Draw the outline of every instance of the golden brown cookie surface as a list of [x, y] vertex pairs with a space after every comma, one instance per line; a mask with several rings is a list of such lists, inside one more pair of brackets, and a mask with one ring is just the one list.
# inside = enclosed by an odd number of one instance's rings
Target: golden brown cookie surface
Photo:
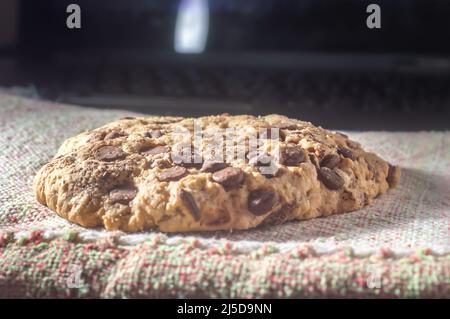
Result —
[[[200, 118], [160, 117], [126, 118], [71, 138], [64, 142], [54, 159], [38, 172], [34, 184], [38, 200], [68, 220], [86, 227], [103, 226], [109, 230], [119, 229], [130, 232], [152, 229], [168, 232], [251, 228], [263, 224], [275, 224], [294, 219], [305, 219], [352, 211], [371, 203], [372, 199], [398, 183], [400, 171], [374, 154], [365, 152], [358, 143], [350, 140], [343, 134], [331, 132], [308, 123], [278, 115], [270, 115], [262, 117], [221, 115]], [[259, 144], [252, 149], [250, 139], [256, 136]], [[179, 150], [188, 145], [192, 147], [187, 155]], [[278, 156], [275, 162], [270, 156], [276, 148]]]

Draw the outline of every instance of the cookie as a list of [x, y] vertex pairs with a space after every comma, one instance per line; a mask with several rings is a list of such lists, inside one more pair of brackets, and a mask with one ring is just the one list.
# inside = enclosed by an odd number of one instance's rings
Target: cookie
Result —
[[69, 221], [87, 227], [102, 226], [108, 230], [120, 230], [131, 232], [155, 229], [165, 232], [175, 232], [246, 229], [258, 226], [279, 224], [291, 220], [307, 219], [353, 211], [371, 203], [374, 198], [397, 185], [400, 177], [400, 170], [374, 154], [363, 150], [360, 144], [349, 139], [346, 135], [329, 131], [306, 122], [276, 115], [258, 117], [243, 115], [235, 116], [223, 115], [197, 118], [165, 117], [148, 117], [124, 118], [93, 130], [82, 133], [65, 141], [54, 158], [39, 171], [34, 181], [34, 188], [38, 201]]

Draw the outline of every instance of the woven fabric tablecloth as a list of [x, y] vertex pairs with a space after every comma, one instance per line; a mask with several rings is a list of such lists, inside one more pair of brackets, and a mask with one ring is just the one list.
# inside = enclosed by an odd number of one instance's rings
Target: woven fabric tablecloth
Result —
[[106, 111], [56, 104], [0, 93], [0, 297], [158, 297], [181, 298], [206, 297], [241, 298], [264, 297], [450, 297], [450, 132], [389, 133], [385, 132], [347, 132], [352, 138], [361, 142], [365, 148], [377, 152], [384, 158], [401, 167], [403, 175], [399, 187], [378, 198], [372, 206], [352, 213], [245, 231], [164, 235], [157, 232], [130, 234], [83, 228], [69, 223], [35, 201], [31, 186], [36, 171], [51, 158], [64, 139], [84, 130], [93, 128], [131, 113], [122, 111]]

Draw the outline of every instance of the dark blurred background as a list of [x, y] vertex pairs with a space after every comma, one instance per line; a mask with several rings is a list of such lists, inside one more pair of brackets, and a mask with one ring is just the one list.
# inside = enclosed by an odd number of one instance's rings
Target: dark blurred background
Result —
[[[328, 128], [366, 130], [450, 130], [450, 1], [428, 0], [365, 1], [357, 0], [245, 0], [128, 0], [0, 0], [0, 87], [33, 86], [41, 98], [93, 107], [124, 108], [152, 114], [202, 115], [227, 112], [232, 114], [245, 113], [258, 114], [279, 113], [310, 121]], [[67, 29], [66, 24], [66, 8], [71, 2], [81, 6], [81, 29]], [[381, 8], [381, 29], [369, 29], [366, 25], [366, 6], [376, 2]]]

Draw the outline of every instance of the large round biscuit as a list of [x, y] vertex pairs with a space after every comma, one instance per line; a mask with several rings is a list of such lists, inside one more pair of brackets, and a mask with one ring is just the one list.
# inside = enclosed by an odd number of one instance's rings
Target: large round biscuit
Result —
[[[104, 226], [108, 230], [118, 229], [129, 232], [156, 229], [166, 232], [245, 229], [264, 224], [276, 224], [295, 219], [306, 219], [352, 211], [371, 203], [372, 199], [396, 186], [401, 171], [372, 153], [366, 152], [355, 142], [348, 139], [344, 134], [334, 133], [308, 123], [278, 115], [258, 117], [242, 115], [235, 116], [225, 115], [197, 118], [151, 117], [125, 118], [71, 138], [65, 141], [54, 158], [39, 171], [33, 184], [38, 201], [68, 220], [86, 227]], [[200, 123], [204, 132], [233, 128], [239, 133], [232, 136], [234, 145], [245, 145], [247, 137], [263, 128], [279, 128], [279, 147], [281, 156], [274, 174], [263, 173], [265, 165], [247, 153], [245, 158], [234, 158], [225, 164], [198, 164], [174, 163], [173, 150], [180, 146], [183, 138], [191, 138], [190, 134], [174, 134], [185, 128], [194, 133], [194, 120]], [[213, 139], [204, 138], [199, 142], [204, 148], [218, 142]], [[273, 140], [266, 136], [260, 148], [268, 151]]]

